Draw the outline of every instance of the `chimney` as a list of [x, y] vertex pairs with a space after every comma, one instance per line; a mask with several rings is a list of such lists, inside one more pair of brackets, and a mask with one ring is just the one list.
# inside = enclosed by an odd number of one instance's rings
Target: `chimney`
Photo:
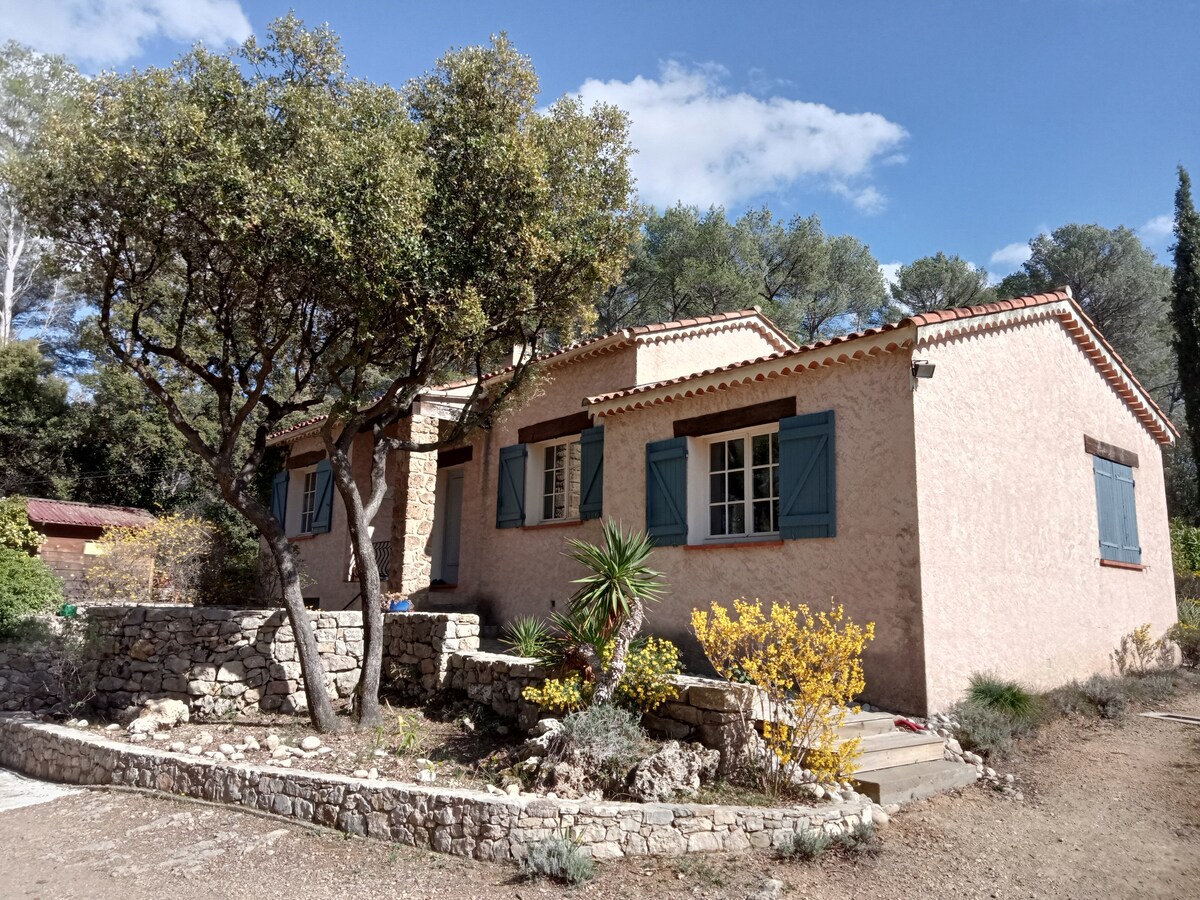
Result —
[[528, 361], [532, 356], [531, 348], [525, 344], [518, 343], [513, 345], [511, 352], [506, 362], [506, 366], [512, 367]]

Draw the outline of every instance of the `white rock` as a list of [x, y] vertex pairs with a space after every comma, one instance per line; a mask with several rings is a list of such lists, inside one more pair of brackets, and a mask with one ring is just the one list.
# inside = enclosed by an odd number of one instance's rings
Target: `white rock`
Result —
[[214, 741], [214, 739], [210, 732], [202, 731], [196, 741], [203, 746], [210, 746]]
[[202, 752], [202, 747], [198, 745], [193, 745], [188, 747], [186, 752], [192, 755], [200, 755]]
[[156, 732], [151, 736], [152, 740], [160, 742], [170, 741], [170, 732]]
[[379, 772], [377, 768], [373, 767], [368, 771], [367, 778], [370, 780], [378, 780], [379, 776]]
[[80, 728], [88, 728], [90, 723], [85, 719], [80, 719], [75, 722], [75, 727]]
[[422, 770], [418, 773], [418, 780], [423, 783], [432, 783], [436, 781], [436, 771], [430, 767]]
[[144, 742], [148, 740], [148, 736], [144, 733], [139, 732], [131, 735], [129, 739], [131, 743], [140, 743]]
[[285, 759], [280, 760], [277, 764], [283, 767], [291, 767], [293, 763], [292, 759], [290, 757]]
[[1015, 779], [1013, 774], [1009, 773], [1010, 774], [1005, 774], [1004, 779], [1007, 784], [1013, 784]]
[[323, 746], [315, 752], [315, 756], [321, 756], [335, 752], [332, 747], [327, 746]]
[[108, 731], [117, 731], [121, 730], [121, 725], [114, 723], [107, 726], [105, 730]]
[[486, 790], [489, 794], [496, 795], [504, 795], [504, 791], [492, 784], [486, 784]]
[[875, 804], [872, 809], [872, 823], [878, 827], [886, 827], [890, 821], [890, 816], [882, 806]]
[[260, 749], [260, 746], [256, 739], [248, 736], [244, 742], [244, 749], [248, 751], [256, 751]]
[[955, 754], [961, 756], [963, 752], [961, 745], [958, 740], [951, 738], [946, 741], [946, 748]]
[[230, 761], [239, 761], [245, 759], [245, 753], [238, 751], [236, 751], [229, 755]]
[[271, 758], [279, 760], [290, 758], [291, 754], [290, 748], [283, 746], [277, 746], [271, 753]]
[[375, 749], [373, 755], [379, 757], [384, 757], [387, 752], [382, 749]]
[[267, 749], [273, 751], [280, 746], [281, 742], [280, 738], [274, 734], [269, 734], [265, 740], [265, 745]]
[[174, 741], [167, 748], [172, 752], [185, 752], [187, 748], [185, 743], [181, 741]]
[[514, 783], [507, 785], [505, 791], [508, 796], [519, 796], [521, 792], [520, 789], [520, 785]]
[[161, 729], [168, 729], [189, 721], [190, 713], [186, 702], [174, 699], [150, 699], [145, 701], [138, 718], [129, 725], [127, 730], [131, 733], [152, 733]]
[[234, 753], [237, 752], [235, 747], [228, 743], [223, 743], [218, 746], [218, 751], [226, 756], [230, 756]]
[[367, 778], [369, 774], [367, 770], [363, 769], [357, 769], [352, 772], [352, 776], [356, 778]]
[[557, 800], [557, 794], [552, 791], [546, 794], [547, 799], [552, 800]]
[[300, 744], [301, 749], [307, 751], [314, 751], [322, 745], [321, 739], [316, 736], [310, 735], [303, 738]]

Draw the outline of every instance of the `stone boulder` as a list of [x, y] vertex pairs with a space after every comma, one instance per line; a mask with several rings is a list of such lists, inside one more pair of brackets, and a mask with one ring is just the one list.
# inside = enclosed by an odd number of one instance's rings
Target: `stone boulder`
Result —
[[721, 759], [720, 753], [696, 743], [682, 744], [677, 741], [668, 741], [654, 754], [639, 762], [631, 773], [629, 792], [635, 799], [645, 802], [668, 802], [676, 799], [696, 796], [702, 784], [715, 778]]
[[190, 713], [187, 704], [183, 701], [171, 699], [150, 699], [145, 702], [140, 715], [126, 729], [132, 734], [146, 734], [165, 729], [169, 729], [189, 721]]

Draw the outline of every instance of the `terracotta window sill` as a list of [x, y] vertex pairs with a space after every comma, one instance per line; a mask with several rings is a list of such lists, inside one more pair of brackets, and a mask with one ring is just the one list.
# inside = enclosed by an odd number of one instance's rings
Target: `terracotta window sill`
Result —
[[1099, 561], [1100, 566], [1135, 571], [1144, 571], [1147, 567], [1141, 564], [1137, 564], [1120, 561], [1105, 559], [1101, 558]]
[[684, 545], [687, 550], [693, 551], [716, 550], [720, 549], [776, 547], [783, 546], [784, 542], [780, 539], [759, 540], [735, 541], [718, 543], [690, 544]]
[[551, 521], [528, 525], [521, 526], [523, 531], [561, 528], [576, 527], [583, 525], [583, 520], [577, 519], [571, 519], [573, 520]]

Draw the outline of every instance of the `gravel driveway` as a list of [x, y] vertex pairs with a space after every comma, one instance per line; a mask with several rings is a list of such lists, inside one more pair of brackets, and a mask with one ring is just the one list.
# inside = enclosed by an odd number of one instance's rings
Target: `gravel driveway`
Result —
[[[856, 863], [832, 860], [817, 866], [783, 863], [768, 856], [708, 857], [605, 865], [594, 882], [574, 892], [551, 884], [529, 885], [515, 880], [513, 869], [304, 829], [281, 821], [196, 803], [121, 792], [84, 790], [18, 809], [0, 809], [0, 897], [103, 898], [167, 892], [175, 900], [222, 898], [434, 898], [448, 900], [574, 896], [590, 898], [747, 898], [770, 876], [785, 882], [784, 896], [847, 900], [864, 897], [929, 898], [1200, 898], [1200, 727], [1132, 716], [1120, 724], [1058, 722], [1024, 745], [1010, 767], [1021, 778], [1024, 801], [1008, 800], [980, 786], [912, 806], [884, 831], [884, 851], [878, 858]], [[1200, 716], [1200, 691], [1168, 703], [1172, 710]]]

